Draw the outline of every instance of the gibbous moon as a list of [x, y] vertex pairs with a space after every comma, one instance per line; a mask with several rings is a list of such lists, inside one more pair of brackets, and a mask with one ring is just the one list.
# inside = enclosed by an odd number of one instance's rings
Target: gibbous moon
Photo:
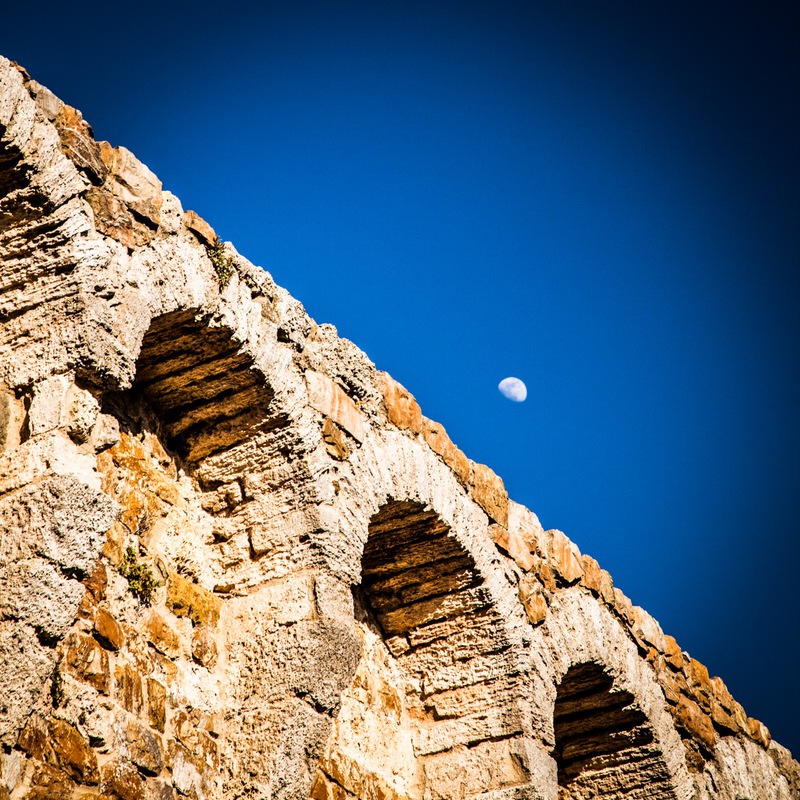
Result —
[[498, 386], [499, 391], [508, 399], [515, 402], [523, 402], [527, 396], [527, 388], [523, 381], [515, 377], [507, 377], [500, 382]]

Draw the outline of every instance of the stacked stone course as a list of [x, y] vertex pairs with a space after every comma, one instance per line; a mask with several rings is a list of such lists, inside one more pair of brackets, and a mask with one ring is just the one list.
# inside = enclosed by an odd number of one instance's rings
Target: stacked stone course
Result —
[[535, 514], [509, 498], [499, 475], [461, 453], [440, 424], [426, 418], [412, 395], [328, 325], [316, 325], [287, 293], [236, 253], [195, 212], [187, 211], [128, 150], [96, 142], [86, 121], [15, 65], [0, 58], [0, 658], [0, 798], [163, 800], [170, 798], [314, 798], [318, 800], [435, 800], [439, 798], [799, 798], [800, 767], [761, 723], [747, 716], [725, 687], [614, 586], [610, 575], [558, 530], [544, 530]]

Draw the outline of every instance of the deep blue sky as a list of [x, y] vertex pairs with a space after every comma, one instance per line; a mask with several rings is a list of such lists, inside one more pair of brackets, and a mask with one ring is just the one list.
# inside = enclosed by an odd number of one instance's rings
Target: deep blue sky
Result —
[[[378, 2], [204, 3], [18, 4], [3, 9], [0, 50], [85, 114], [99, 137], [132, 149], [180, 198], [302, 301], [317, 322], [330, 322], [414, 393], [427, 416], [442, 422], [461, 449], [501, 473], [512, 497], [536, 510], [545, 526], [560, 528], [611, 572], [618, 586], [649, 611], [794, 753], [800, 752], [798, 545], [800, 510], [800, 315], [798, 281], [800, 246], [800, 8], [796, 3]], [[528, 383], [529, 399], [519, 406], [502, 398], [495, 385], [509, 374]]]

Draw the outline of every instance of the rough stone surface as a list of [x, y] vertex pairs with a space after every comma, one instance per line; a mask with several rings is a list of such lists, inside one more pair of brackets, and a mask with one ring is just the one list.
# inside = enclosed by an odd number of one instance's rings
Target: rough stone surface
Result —
[[0, 612], [0, 799], [199, 800], [314, 798], [318, 800], [574, 800], [593, 797], [664, 800], [788, 800], [800, 797], [800, 765], [731, 696], [722, 680], [682, 653], [678, 643], [612, 584], [611, 576], [558, 530], [545, 531], [534, 513], [510, 499], [499, 475], [467, 458], [406, 390], [327, 324], [317, 325], [284, 289], [225, 244], [231, 280], [221, 282], [208, 253], [217, 235], [196, 213], [186, 212], [150, 171], [125, 149], [94, 141], [88, 122], [15, 65], [0, 57]]

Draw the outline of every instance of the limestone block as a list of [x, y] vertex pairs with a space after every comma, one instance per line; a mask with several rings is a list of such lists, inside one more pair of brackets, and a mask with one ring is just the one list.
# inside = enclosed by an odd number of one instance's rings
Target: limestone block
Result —
[[222, 603], [221, 599], [205, 588], [184, 578], [176, 573], [171, 573], [168, 579], [166, 604], [178, 616], [187, 616], [197, 625], [204, 624], [213, 626], [218, 622], [220, 610]]
[[72, 160], [75, 165], [87, 175], [93, 184], [98, 185], [103, 183], [108, 173], [108, 169], [101, 156], [100, 147], [95, 141], [92, 129], [85, 121], [79, 111], [62, 103], [56, 114], [54, 122], [60, 138], [62, 151]]
[[16, 620], [5, 619], [0, 621], [0, 665], [0, 706], [5, 710], [0, 716], [0, 743], [10, 746], [14, 744], [19, 733], [19, 729], [44, 689], [49, 688], [48, 684], [55, 662], [55, 653], [48, 648], [42, 647], [33, 626], [23, 624]]
[[34, 714], [20, 735], [19, 746], [30, 755], [38, 760], [60, 768], [72, 778], [82, 783], [95, 784], [99, 781], [96, 755], [84, 737], [71, 725], [63, 720], [52, 718], [45, 720], [39, 714]]
[[94, 617], [94, 627], [95, 633], [100, 642], [109, 649], [114, 650], [118, 650], [124, 645], [124, 635], [120, 625], [109, 611], [103, 608], [98, 608]]
[[509, 555], [522, 570], [528, 572], [534, 569], [536, 562], [531, 554], [529, 546], [525, 540], [519, 532], [515, 530], [507, 530], [496, 524], [490, 526], [490, 534], [495, 543], [500, 548]]
[[712, 751], [715, 745], [715, 735], [713, 726], [709, 715], [701, 709], [699, 705], [687, 697], [682, 695], [673, 711], [677, 724], [699, 740]]
[[601, 568], [596, 560], [590, 556], [583, 554], [580, 559], [580, 565], [583, 572], [581, 579], [582, 584], [600, 598], [609, 606], [613, 606], [614, 601], [613, 582], [609, 573], [605, 570]]
[[544, 621], [548, 608], [542, 585], [536, 579], [531, 576], [527, 576], [520, 581], [519, 588], [519, 596], [529, 620], [533, 625], [537, 625]]
[[65, 662], [77, 677], [92, 686], [100, 692], [107, 695], [110, 690], [110, 675], [108, 654], [94, 638], [83, 634], [76, 633], [70, 635], [66, 641], [65, 654]]
[[665, 634], [664, 641], [664, 653], [666, 661], [674, 670], [682, 670], [684, 666], [684, 659], [682, 651], [676, 640], [671, 636]]
[[163, 749], [159, 736], [133, 718], [128, 718], [125, 724], [124, 733], [124, 741], [120, 741], [120, 751], [128, 757], [132, 763], [146, 775], [159, 775], [164, 765]]
[[387, 415], [389, 422], [402, 430], [408, 430], [415, 434], [421, 433], [422, 427], [422, 415], [420, 407], [409, 391], [385, 372], [378, 372], [379, 386], [382, 392]]
[[165, 729], [166, 721], [166, 700], [167, 694], [166, 687], [160, 682], [148, 676], [147, 681], [147, 695], [148, 717], [151, 726], [163, 733]]
[[18, 447], [21, 441], [21, 436], [25, 415], [23, 400], [17, 398], [14, 393], [0, 385], [0, 453], [13, 450]]
[[508, 529], [517, 533], [527, 545], [530, 553], [544, 555], [544, 530], [536, 514], [520, 504], [509, 499], [508, 506]]
[[158, 651], [169, 658], [178, 658], [181, 653], [181, 644], [178, 635], [156, 610], [151, 610], [145, 620], [143, 631], [149, 643]]
[[35, 99], [37, 108], [51, 121], [54, 121], [59, 111], [64, 105], [60, 99], [48, 89], [36, 81], [31, 79], [28, 84], [28, 88], [32, 95]]
[[430, 448], [441, 457], [444, 462], [454, 473], [463, 487], [468, 488], [470, 481], [470, 462], [466, 455], [454, 445], [442, 425], [422, 416], [422, 436]]
[[214, 244], [218, 241], [218, 237], [214, 230], [206, 221], [193, 211], [188, 210], [183, 213], [183, 223], [197, 238], [203, 244], [209, 246]]
[[28, 432], [30, 436], [36, 436], [58, 427], [61, 423], [62, 409], [64, 405], [67, 391], [71, 383], [69, 376], [65, 375], [57, 375], [40, 382], [34, 386], [28, 412]]
[[143, 219], [154, 229], [160, 225], [161, 210], [163, 201], [161, 181], [141, 162], [129, 151], [123, 147], [112, 148], [107, 142], [101, 142], [100, 147], [101, 156], [108, 170], [108, 178], [106, 184], [131, 210], [136, 216]]
[[217, 661], [218, 655], [218, 650], [216, 641], [207, 626], [200, 626], [194, 630], [192, 641], [192, 655], [197, 662], [208, 669], [213, 669]]
[[104, 764], [101, 768], [101, 782], [100, 787], [102, 792], [115, 798], [123, 798], [123, 800], [148, 800], [145, 793], [145, 780], [134, 765], [125, 759], [117, 757]]
[[502, 479], [493, 472], [488, 466], [471, 462], [471, 494], [476, 503], [496, 522], [504, 528], [508, 528], [508, 514], [509, 500]]
[[99, 413], [100, 407], [98, 402], [92, 393], [71, 383], [68, 389], [65, 400], [64, 422], [68, 433], [73, 440], [80, 443], [87, 441], [90, 437], [94, 425]]
[[658, 622], [642, 608], [638, 606], [633, 606], [633, 613], [635, 621], [632, 630], [637, 639], [654, 648], [660, 653], [664, 653], [666, 648], [664, 635]]
[[0, 602], [0, 612], [4, 616], [32, 626], [47, 639], [56, 641], [65, 635], [74, 619], [79, 604], [84, 594], [84, 590], [80, 583], [64, 576], [50, 561], [40, 558], [30, 558], [10, 565], [4, 570], [5, 586]]
[[305, 374], [309, 404], [315, 409], [331, 419], [350, 434], [359, 443], [364, 441], [365, 433], [365, 425], [363, 416], [354, 403], [337, 384], [325, 375], [308, 369]]
[[545, 535], [547, 540], [547, 555], [550, 564], [556, 573], [567, 586], [579, 581], [583, 574], [580, 557], [580, 552], [575, 544], [562, 532], [558, 530], [548, 530]]
[[768, 728], [762, 723], [756, 719], [749, 717], [747, 719], [747, 733], [752, 739], [766, 749], [768, 748], [771, 741], [771, 736]]
[[96, 452], [102, 452], [112, 447], [118, 443], [120, 439], [120, 435], [119, 422], [115, 417], [100, 413], [92, 430], [91, 443]]
[[748, 731], [748, 719], [742, 707], [731, 695], [722, 679], [718, 677], [711, 677], [711, 684], [713, 689], [712, 708], [712, 720], [717, 727], [733, 732]]
[[507, 787], [523, 785], [527, 782], [528, 773], [524, 765], [526, 761], [523, 744], [517, 739], [507, 739], [496, 742], [484, 742], [469, 748], [463, 747], [456, 750], [426, 758], [424, 764], [426, 780], [423, 800], [450, 800], [454, 797], [466, 797]]

